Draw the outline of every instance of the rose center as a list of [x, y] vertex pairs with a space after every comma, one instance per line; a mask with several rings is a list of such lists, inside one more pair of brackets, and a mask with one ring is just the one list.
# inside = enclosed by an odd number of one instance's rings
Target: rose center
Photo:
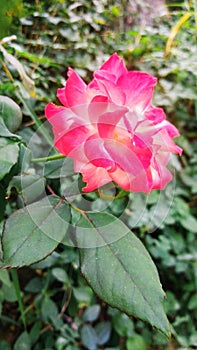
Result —
[[130, 142], [131, 141], [131, 137], [130, 133], [129, 133], [126, 131], [119, 128], [115, 128], [113, 135], [114, 139], [118, 142], [124, 144], [126, 144]]

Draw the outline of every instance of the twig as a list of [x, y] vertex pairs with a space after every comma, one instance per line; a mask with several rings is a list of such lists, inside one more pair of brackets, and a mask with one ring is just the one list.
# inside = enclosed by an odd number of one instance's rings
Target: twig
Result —
[[72, 290], [70, 287], [67, 292], [67, 297], [65, 302], [61, 310], [61, 311], [58, 316], [61, 318], [65, 312], [70, 302], [72, 291]]
[[0, 42], [1, 45], [11, 41], [14, 40], [18, 39], [17, 38], [16, 35], [11, 35], [13, 36], [5, 37], [4, 37]]

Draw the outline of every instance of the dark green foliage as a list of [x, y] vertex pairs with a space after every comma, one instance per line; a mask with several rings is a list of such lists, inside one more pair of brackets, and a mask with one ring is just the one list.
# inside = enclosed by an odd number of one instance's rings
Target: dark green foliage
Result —
[[[11, 0], [7, 1], [5, 0], [1, 0], [0, 9], [0, 39], [8, 35], [14, 34], [14, 26], [12, 23], [15, 18], [16, 19], [19, 18], [21, 16], [22, 18], [23, 6], [22, 0]], [[11, 25], [11, 23], [12, 24], [12, 28]]]

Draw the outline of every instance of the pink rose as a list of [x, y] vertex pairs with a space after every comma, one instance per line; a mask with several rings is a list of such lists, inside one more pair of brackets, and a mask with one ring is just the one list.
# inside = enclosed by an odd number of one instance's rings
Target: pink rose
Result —
[[102, 65], [100, 69], [94, 72], [94, 78], [87, 86], [73, 69], [69, 68], [68, 73], [68, 79], [64, 88], [57, 89], [57, 97], [64, 106], [58, 106], [50, 102], [46, 107], [46, 117], [52, 125], [55, 138], [55, 146], [59, 152], [66, 156], [74, 159], [74, 170], [83, 174], [83, 181], [87, 183], [83, 191], [87, 192], [92, 191], [105, 184], [113, 181], [126, 190], [149, 193], [152, 189], [162, 189], [172, 180], [172, 175], [166, 167], [171, 153], [181, 154], [182, 150], [171, 140], [179, 135], [178, 130], [166, 118], [164, 111], [160, 108], [154, 107], [151, 103], [154, 87], [158, 79], [144, 72], [128, 71], [120, 57], [115, 53]]

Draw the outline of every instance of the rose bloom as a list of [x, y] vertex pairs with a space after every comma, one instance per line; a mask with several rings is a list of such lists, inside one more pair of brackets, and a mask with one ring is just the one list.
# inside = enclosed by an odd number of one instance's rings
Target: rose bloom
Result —
[[163, 109], [153, 106], [151, 102], [154, 88], [157, 79], [145, 72], [133, 71], [128, 71], [120, 57], [115, 52], [94, 74], [94, 78], [87, 86], [73, 69], [69, 68], [65, 87], [57, 90], [57, 96], [63, 106], [59, 106], [52, 103], [47, 104], [45, 112], [47, 118], [53, 127], [54, 141], [55, 146], [60, 153], [74, 160], [74, 170], [81, 173], [86, 184], [82, 191], [86, 192], [92, 191], [103, 185], [113, 181], [125, 190], [148, 193], [155, 189], [163, 189], [172, 180], [172, 175], [166, 167], [171, 153], [181, 154], [182, 150], [174, 143], [173, 138], [179, 135], [178, 129], [167, 120]]

